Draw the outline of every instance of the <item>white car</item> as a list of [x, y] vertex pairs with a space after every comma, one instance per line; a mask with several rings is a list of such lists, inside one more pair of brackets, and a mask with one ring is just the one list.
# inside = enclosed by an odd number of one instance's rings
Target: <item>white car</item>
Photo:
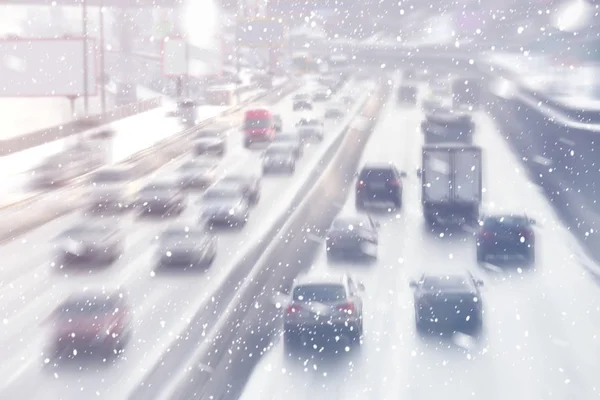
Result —
[[296, 125], [297, 131], [302, 141], [306, 141], [315, 140], [322, 141], [324, 138], [324, 125], [323, 121], [316, 118], [302, 118]]

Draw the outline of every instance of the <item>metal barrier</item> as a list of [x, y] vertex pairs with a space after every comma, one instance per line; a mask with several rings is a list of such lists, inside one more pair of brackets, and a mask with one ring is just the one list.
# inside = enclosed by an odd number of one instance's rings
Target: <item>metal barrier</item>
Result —
[[104, 114], [94, 115], [74, 120], [65, 124], [47, 128], [9, 139], [0, 140], [0, 156], [5, 156], [17, 152], [25, 150], [57, 140], [65, 138], [94, 128], [103, 125], [157, 108], [162, 105], [162, 97], [149, 99], [119, 107]]

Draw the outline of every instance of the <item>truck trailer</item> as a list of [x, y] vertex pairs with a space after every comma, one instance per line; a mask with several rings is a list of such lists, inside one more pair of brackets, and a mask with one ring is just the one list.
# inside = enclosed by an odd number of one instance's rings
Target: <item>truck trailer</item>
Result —
[[482, 149], [477, 146], [458, 144], [434, 144], [422, 146], [422, 167], [419, 171], [422, 185], [421, 201], [425, 220], [428, 225], [444, 224], [473, 225], [479, 220], [480, 208], [482, 201]]

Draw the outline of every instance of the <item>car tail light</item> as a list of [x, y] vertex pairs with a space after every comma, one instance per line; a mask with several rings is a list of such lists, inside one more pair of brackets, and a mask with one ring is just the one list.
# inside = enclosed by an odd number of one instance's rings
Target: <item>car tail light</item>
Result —
[[401, 182], [398, 180], [394, 180], [389, 183], [393, 186], [396, 187], [397, 187], [401, 185]]
[[358, 188], [362, 188], [366, 186], [366, 183], [363, 181], [361, 180], [357, 182], [356, 187]]
[[355, 309], [354, 304], [351, 302], [343, 304], [339, 306], [338, 305], [338, 310], [348, 314], [353, 314]]
[[291, 314], [289, 313], [294, 313], [299, 312], [302, 308], [300, 305], [296, 304], [291, 304], [293, 305], [289, 305], [286, 309], [286, 313]]
[[535, 234], [531, 231], [527, 230], [523, 230], [522, 232], [521, 230], [521, 236], [525, 238], [526, 239], [532, 239], [534, 235]]
[[479, 233], [480, 237], [484, 238], [488, 238], [492, 237], [492, 233], [488, 231], [484, 230], [481, 230]]

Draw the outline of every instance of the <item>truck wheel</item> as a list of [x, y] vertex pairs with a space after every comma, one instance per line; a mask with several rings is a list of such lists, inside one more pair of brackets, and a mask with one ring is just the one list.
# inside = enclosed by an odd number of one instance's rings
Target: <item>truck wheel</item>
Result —
[[480, 263], [486, 262], [485, 261], [486, 259], [486, 255], [484, 251], [479, 247], [477, 249], [477, 262]]
[[400, 196], [396, 198], [394, 202], [395, 208], [399, 210], [400, 209], [402, 208], [402, 196], [400, 193]]
[[530, 248], [526, 256], [527, 258], [527, 263], [529, 266], [533, 266], [535, 263], [535, 248]]

